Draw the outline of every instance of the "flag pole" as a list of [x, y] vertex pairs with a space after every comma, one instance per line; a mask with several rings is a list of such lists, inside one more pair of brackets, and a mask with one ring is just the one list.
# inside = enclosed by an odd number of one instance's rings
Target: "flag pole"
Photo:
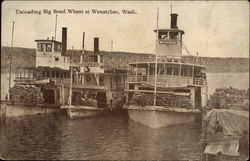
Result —
[[[157, 51], [156, 49], [155, 58], [155, 78], [154, 93], [154, 108], [156, 104], [156, 91], [157, 77], [157, 62], [158, 56], [157, 55]], [[157, 9], [157, 21], [156, 36], [156, 40], [158, 44], [158, 28], [159, 14], [159, 6]]]
[[[9, 90], [8, 91], [10, 92], [11, 85], [11, 81], [12, 67], [12, 52], [13, 44], [14, 30], [14, 23], [16, 22], [13, 21], [12, 29], [12, 33], [11, 46], [10, 52], [9, 65]], [[10, 100], [10, 95], [9, 98]]]

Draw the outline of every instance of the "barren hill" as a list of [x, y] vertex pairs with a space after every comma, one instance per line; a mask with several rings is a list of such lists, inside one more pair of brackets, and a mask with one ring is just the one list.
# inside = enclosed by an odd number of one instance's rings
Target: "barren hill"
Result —
[[[198, 58], [206, 62], [207, 72], [249, 72], [249, 58], [230, 58], [210, 57], [200, 57]], [[101, 51], [104, 56], [104, 63], [110, 65], [122, 67], [126, 66], [126, 64], [135, 60], [142, 60], [146, 57], [154, 57], [154, 55], [150, 54], [137, 53], [119, 52], [109, 52]], [[35, 54], [36, 50], [35, 49], [14, 47], [13, 50], [12, 65], [12, 69], [14, 73], [16, 68], [25, 67], [35, 67]], [[9, 69], [9, 65], [10, 47], [6, 47], [2, 46], [1, 49], [1, 73], [8, 73]], [[75, 61], [79, 58], [80, 50], [75, 50], [74, 53], [74, 59]], [[90, 52], [92, 51], [88, 51], [86, 52]]]

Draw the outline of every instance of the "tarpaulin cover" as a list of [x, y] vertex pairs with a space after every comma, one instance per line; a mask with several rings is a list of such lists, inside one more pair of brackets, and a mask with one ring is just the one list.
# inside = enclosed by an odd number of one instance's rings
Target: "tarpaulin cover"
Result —
[[204, 118], [204, 119], [207, 123], [208, 133], [214, 133], [215, 122], [218, 121], [223, 128], [223, 133], [227, 135], [232, 135], [236, 132], [240, 133], [241, 135], [244, 130], [248, 130], [249, 128], [249, 115], [248, 111], [244, 111], [227, 109], [214, 109], [210, 111], [209, 111]]
[[209, 143], [206, 147], [204, 151], [205, 154], [209, 154], [214, 155], [218, 154], [220, 152], [224, 155], [234, 156], [238, 156], [239, 154], [238, 149], [239, 145], [239, 141], [237, 140], [233, 140], [231, 141], [223, 142], [219, 142]]

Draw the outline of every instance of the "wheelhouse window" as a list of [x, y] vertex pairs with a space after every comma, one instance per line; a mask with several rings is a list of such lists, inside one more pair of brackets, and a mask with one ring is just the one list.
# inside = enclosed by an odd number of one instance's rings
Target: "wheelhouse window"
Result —
[[57, 52], [61, 52], [61, 44], [55, 43], [54, 47], [54, 51]]
[[38, 42], [37, 47], [38, 52], [43, 52], [44, 50], [44, 45], [46, 44], [39, 43]]
[[169, 32], [169, 35], [170, 39], [178, 39], [178, 32]]
[[89, 62], [97, 62], [97, 55], [92, 55], [94, 56], [89, 56]]
[[47, 43], [46, 46], [46, 52], [52, 52], [52, 44], [51, 43]]
[[179, 32], [175, 31], [161, 31], [160, 33], [159, 31], [158, 37], [160, 41], [160, 42], [164, 42], [170, 40], [179, 40]]
[[161, 40], [168, 40], [169, 39], [168, 36], [168, 32], [159, 32], [159, 37], [157, 37]]

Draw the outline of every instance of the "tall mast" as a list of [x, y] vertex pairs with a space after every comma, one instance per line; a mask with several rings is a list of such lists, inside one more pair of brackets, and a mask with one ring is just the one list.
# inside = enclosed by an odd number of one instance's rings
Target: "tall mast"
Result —
[[13, 20], [12, 31], [12, 35], [11, 44], [11, 48], [9, 62], [9, 92], [10, 90], [11, 85], [11, 81], [12, 67], [12, 53], [13, 43], [14, 29], [14, 22]]
[[57, 16], [56, 14], [55, 27], [55, 35], [54, 36], [56, 41], [56, 37], [57, 27]]
[[[155, 58], [155, 78], [154, 93], [154, 108], [156, 104], [156, 91], [157, 77], [157, 62], [158, 56], [157, 55], [157, 51], [156, 49]], [[158, 43], [158, 28], [159, 14], [159, 6], [157, 9], [157, 21], [156, 36], [156, 40]]]
[[73, 63], [72, 58], [73, 60], [73, 47], [72, 45], [72, 50], [70, 62], [71, 65], [70, 70], [71, 74], [70, 81], [70, 85], [69, 98], [69, 106], [71, 106], [72, 102], [72, 85], [73, 73], [72, 69], [73, 71], [72, 67], [73, 69], [72, 63], [73, 65], [72, 61]]
[[111, 53], [113, 50], [113, 40], [111, 40]]
[[170, 14], [171, 16], [172, 13], [172, 5], [171, 3]]

